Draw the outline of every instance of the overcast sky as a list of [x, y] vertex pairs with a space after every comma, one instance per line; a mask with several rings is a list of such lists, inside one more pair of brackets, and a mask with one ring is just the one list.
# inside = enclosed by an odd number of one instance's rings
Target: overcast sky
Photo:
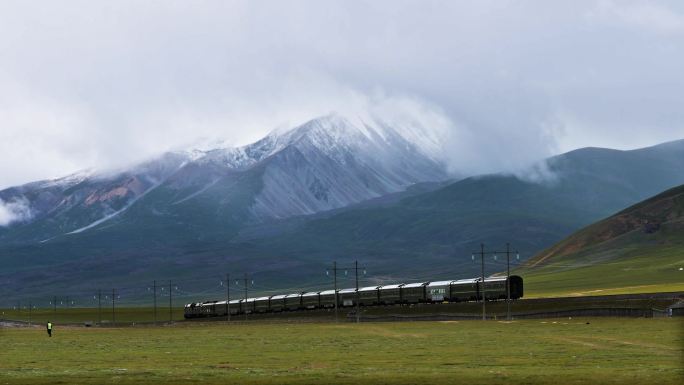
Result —
[[352, 111], [356, 108], [406, 108], [445, 119], [455, 132], [454, 163], [468, 173], [515, 167], [553, 154], [584, 146], [635, 148], [684, 137], [684, 2], [680, 1], [408, 1], [113, 1], [5, 1], [0, 1], [0, 187], [60, 176], [87, 167], [117, 167], [207, 138], [223, 138], [236, 145], [251, 142], [277, 127], [287, 127], [332, 111]]

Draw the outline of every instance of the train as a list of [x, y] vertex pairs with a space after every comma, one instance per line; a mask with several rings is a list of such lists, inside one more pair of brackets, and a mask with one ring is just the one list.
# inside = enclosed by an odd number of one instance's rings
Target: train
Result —
[[518, 299], [523, 297], [523, 279], [519, 276], [513, 275], [509, 277], [490, 277], [484, 279], [484, 286], [481, 278], [392, 284], [335, 290], [327, 290], [275, 295], [225, 301], [218, 300], [185, 304], [183, 316], [187, 319], [210, 317], [225, 317], [229, 313], [233, 315], [334, 308], [336, 303], [341, 308], [359, 306], [382, 306], [408, 304], [476, 301], [482, 299], [483, 288], [486, 301], [508, 299], [507, 289], [510, 288], [510, 299]]

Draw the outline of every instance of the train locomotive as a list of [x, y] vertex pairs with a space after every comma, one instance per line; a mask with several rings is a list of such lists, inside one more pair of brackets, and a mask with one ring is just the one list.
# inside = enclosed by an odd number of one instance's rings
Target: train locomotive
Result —
[[510, 299], [520, 299], [523, 295], [523, 279], [519, 276], [514, 275], [509, 277], [491, 277], [484, 279], [484, 285], [481, 278], [393, 284], [367, 287], [317, 291], [275, 295], [226, 301], [211, 301], [186, 304], [184, 310], [185, 319], [227, 316], [228, 312], [232, 315], [317, 309], [334, 308], [337, 301], [337, 307], [372, 306], [473, 301], [481, 299], [483, 294], [486, 300], [499, 300], [507, 298], [507, 289], [510, 288]]

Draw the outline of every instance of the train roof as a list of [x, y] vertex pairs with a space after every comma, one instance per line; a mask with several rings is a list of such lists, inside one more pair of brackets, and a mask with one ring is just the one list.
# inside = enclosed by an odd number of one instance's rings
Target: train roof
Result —
[[[454, 284], [474, 284], [480, 282], [482, 278], [471, 278], [469, 279], [447, 280], [428, 282], [400, 283], [377, 286], [368, 286], [357, 289], [360, 292], [364, 292], [376, 290], [387, 290], [403, 288], [432, 287]], [[278, 300], [286, 298], [309, 297], [319, 295], [331, 295], [335, 293], [335, 290], [329, 289], [318, 292], [314, 291], [301, 293], [283, 294], [275, 295], [268, 297], [264, 297], [230, 300], [228, 304], [238, 304], [244, 302], [250, 302], [266, 300]], [[226, 300], [220, 301], [208, 301], [185, 304], [184, 307], [198, 306], [219, 305], [226, 305]], [[491, 276], [485, 278], [485, 282], [497, 282], [506, 281], [508, 277], [504, 276]], [[357, 292], [355, 288], [346, 288], [336, 291], [339, 293], [344, 294]]]
[[378, 286], [367, 286], [369, 287], [365, 287], [359, 288], [359, 292], [363, 292], [376, 290], [380, 287]]
[[458, 284], [464, 284], [469, 283], [473, 284], [474, 283], [479, 282], [479, 279], [475, 278], [470, 278], [472, 279], [462, 279], [454, 281], [453, 283]]
[[505, 275], [504, 277], [495, 276], [497, 277], [489, 277], [485, 278], [485, 282], [501, 281], [505, 281], [506, 279]]

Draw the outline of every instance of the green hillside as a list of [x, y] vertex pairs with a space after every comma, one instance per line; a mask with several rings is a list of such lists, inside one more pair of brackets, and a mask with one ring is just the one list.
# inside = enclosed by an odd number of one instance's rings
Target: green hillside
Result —
[[477, 272], [478, 267], [470, 262], [470, 253], [482, 243], [499, 249], [509, 241], [524, 257], [536, 254], [579, 229], [671, 187], [684, 183], [684, 140], [633, 151], [620, 151], [596, 148], [584, 148], [548, 160], [549, 177], [540, 181], [511, 175], [498, 174], [468, 178], [429, 192], [406, 198], [389, 205], [346, 210], [329, 216], [300, 222], [281, 235], [252, 240], [262, 249], [279, 250], [282, 254], [296, 256], [305, 255], [315, 260], [326, 257], [358, 256], [402, 269], [421, 269], [425, 266], [439, 266], [432, 271], [447, 271], [452, 275], [466, 276]]
[[526, 278], [526, 293], [532, 296], [561, 294], [567, 295], [609, 294], [684, 290], [684, 184], [659, 194], [579, 231], [529, 260], [518, 272]]

